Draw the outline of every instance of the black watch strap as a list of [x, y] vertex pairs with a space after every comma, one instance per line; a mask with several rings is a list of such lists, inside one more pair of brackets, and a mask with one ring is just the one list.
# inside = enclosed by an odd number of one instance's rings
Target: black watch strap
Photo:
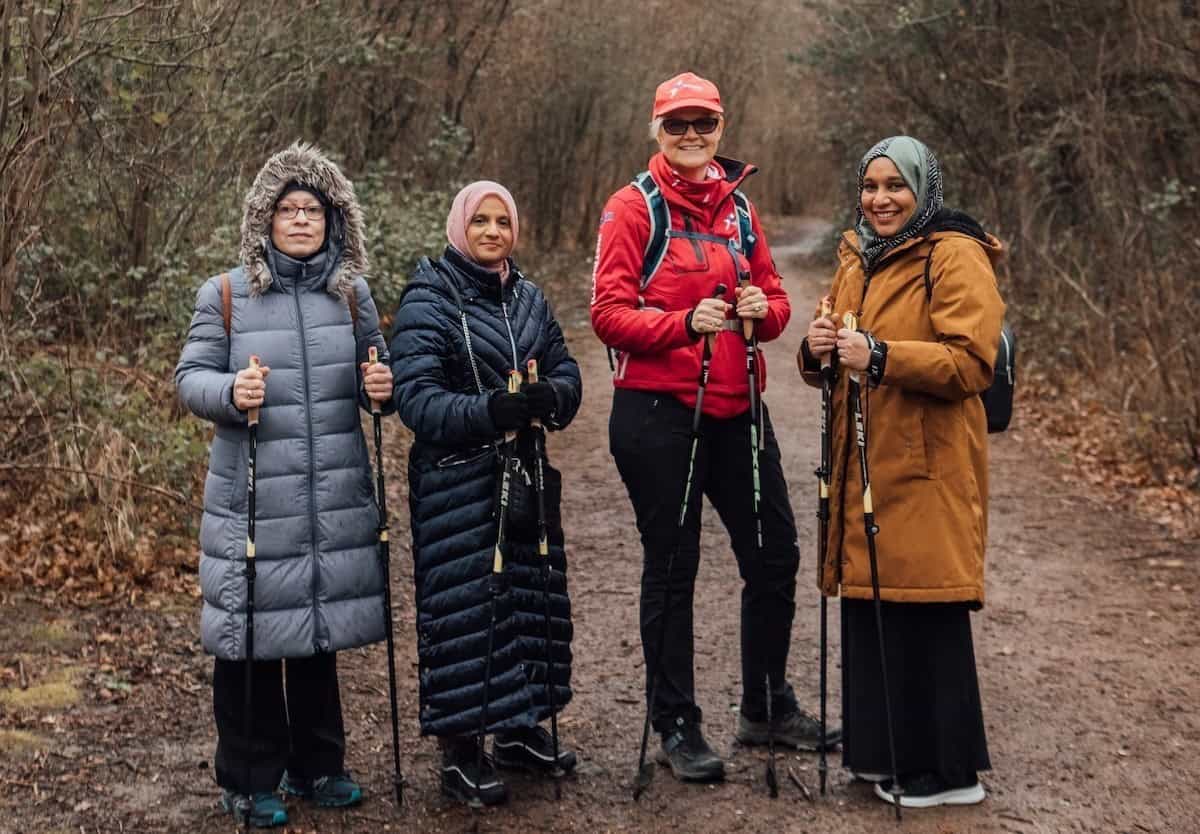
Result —
[[867, 371], [869, 385], [874, 388], [880, 385], [884, 377], [888, 347], [887, 343], [876, 339], [871, 333], [865, 332], [870, 352]]

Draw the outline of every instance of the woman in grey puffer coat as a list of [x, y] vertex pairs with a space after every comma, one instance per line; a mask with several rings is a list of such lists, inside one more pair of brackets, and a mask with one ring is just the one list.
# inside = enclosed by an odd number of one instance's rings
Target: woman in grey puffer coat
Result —
[[[331, 806], [357, 803], [363, 794], [344, 768], [345, 742], [334, 653], [385, 638], [384, 574], [377, 555], [377, 516], [369, 457], [358, 411], [375, 401], [391, 412], [392, 380], [377, 311], [363, 275], [367, 267], [362, 213], [351, 184], [333, 162], [311, 145], [296, 143], [268, 160], [245, 197], [240, 266], [203, 284], [175, 376], [182, 402], [192, 413], [215, 423], [200, 532], [203, 648], [215, 655], [214, 706], [218, 736], [215, 771], [225, 807], [240, 817], [249, 805], [255, 825], [280, 825], [287, 817], [276, 788]], [[256, 475], [256, 534], [252, 738], [243, 733], [246, 633], [247, 409], [260, 407]], [[378, 363], [366, 361], [371, 345], [379, 349]], [[259, 370], [248, 369], [251, 355], [262, 361]], [[287, 659], [286, 688], [281, 660]]]

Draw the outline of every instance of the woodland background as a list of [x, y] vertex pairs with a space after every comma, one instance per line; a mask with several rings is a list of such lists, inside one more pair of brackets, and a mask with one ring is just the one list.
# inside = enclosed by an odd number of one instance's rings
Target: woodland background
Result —
[[200, 281], [233, 265], [243, 195], [267, 155], [300, 137], [338, 156], [368, 210], [372, 286], [381, 311], [392, 310], [415, 258], [439, 250], [449, 198], [466, 181], [487, 176], [509, 185], [522, 209], [522, 259], [557, 297], [585, 304], [594, 231], [605, 197], [643, 167], [653, 148], [644, 137], [655, 84], [689, 68], [718, 82], [731, 119], [722, 151], [762, 166], [748, 189], [764, 213], [829, 217], [841, 228], [852, 219], [854, 165], [875, 140], [903, 131], [934, 147], [946, 171], [948, 204], [968, 210], [1010, 246], [1000, 283], [1021, 342], [1019, 420], [1039, 426], [1085, 478], [1106, 484], [1190, 536], [1200, 524], [1200, 296], [1193, 267], [1200, 253], [1200, 21], [1195, 0], [747, 0], [741, 3], [590, 0], [465, 0], [325, 3], [206, 0], [47, 3], [5, 0], [0, 15], [0, 518], [0, 583], [81, 600], [163, 586], [194, 587], [195, 530], [209, 427], [179, 410], [170, 378]]

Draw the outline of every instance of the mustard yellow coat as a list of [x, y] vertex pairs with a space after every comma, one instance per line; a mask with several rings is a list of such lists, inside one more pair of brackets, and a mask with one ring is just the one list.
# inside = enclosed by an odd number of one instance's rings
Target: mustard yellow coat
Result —
[[[902, 602], [983, 602], [988, 485], [988, 442], [984, 409], [978, 394], [991, 384], [1005, 306], [998, 293], [992, 264], [1002, 253], [1001, 243], [990, 235], [986, 243], [960, 232], [940, 231], [906, 242], [876, 269], [866, 289], [856, 234], [847, 231], [839, 247], [839, 266], [830, 291], [838, 321], [847, 310], [859, 314], [859, 326], [889, 345], [882, 384], [867, 393], [867, 451], [877, 533], [876, 546], [882, 600]], [[870, 599], [872, 595], [857, 446], [848, 407], [849, 368], [842, 368], [834, 387], [828, 544], [824, 564], [818, 564], [818, 585], [823, 594]], [[931, 266], [932, 298], [927, 301], [924, 277], [925, 261], [934, 242]], [[821, 379], [798, 359], [805, 381], [819, 388]]]

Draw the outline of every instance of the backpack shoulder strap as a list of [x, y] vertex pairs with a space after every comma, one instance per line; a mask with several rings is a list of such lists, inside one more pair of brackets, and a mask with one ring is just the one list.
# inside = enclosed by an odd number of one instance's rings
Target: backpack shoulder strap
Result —
[[644, 253], [640, 287], [643, 291], [648, 285], [665, 257], [667, 249], [667, 237], [670, 226], [670, 216], [667, 204], [658, 185], [654, 180], [649, 171], [644, 171], [631, 182], [646, 202], [650, 223], [650, 232]]
[[221, 287], [222, 312], [224, 328], [227, 338], [231, 335], [232, 307], [232, 289], [230, 277], [228, 273], [222, 273], [220, 277]]
[[932, 241], [925, 262], [923, 276], [927, 303], [930, 303], [932, 299], [932, 282], [930, 273], [934, 248], [936, 247], [936, 241]]
[[352, 284], [345, 293], [345, 298], [351, 317], [352, 325], [357, 333], [358, 319], [358, 305], [356, 292]]
[[757, 239], [753, 231], [749, 198], [739, 189], [735, 189], [732, 195], [737, 215], [740, 247], [744, 256], [748, 259], [752, 256]]

